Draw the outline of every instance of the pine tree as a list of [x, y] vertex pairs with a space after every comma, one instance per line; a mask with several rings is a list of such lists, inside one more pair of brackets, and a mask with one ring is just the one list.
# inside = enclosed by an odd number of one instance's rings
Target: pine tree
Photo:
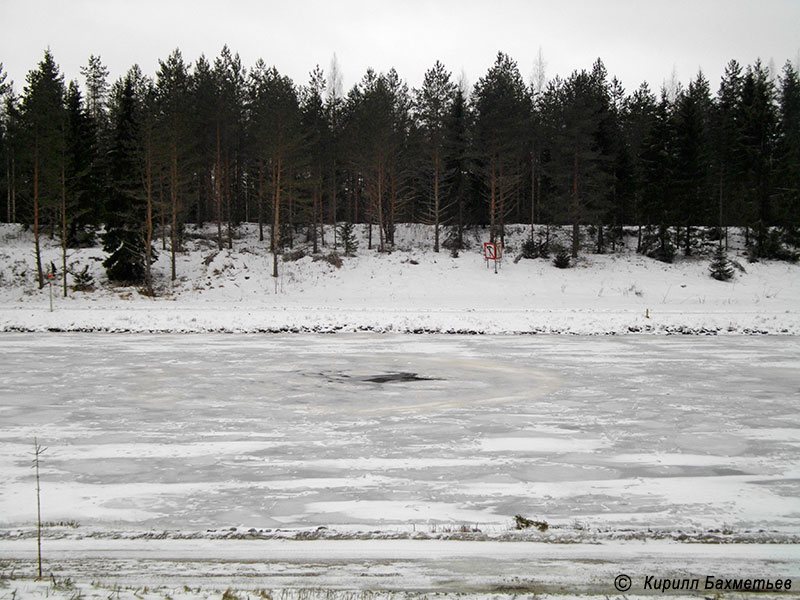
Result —
[[280, 249], [281, 214], [286, 211], [283, 201], [290, 192], [293, 181], [290, 176], [303, 141], [300, 126], [300, 108], [296, 90], [291, 79], [280, 74], [275, 67], [268, 68], [260, 59], [250, 73], [248, 84], [248, 108], [254, 145], [253, 149], [254, 157], [268, 172], [267, 179], [269, 186], [272, 217], [271, 248], [273, 255], [273, 277], [278, 277], [278, 256]]
[[622, 135], [630, 160], [630, 172], [632, 203], [632, 213], [633, 221], [638, 227], [637, 251], [641, 251], [642, 229], [653, 218], [647, 215], [645, 200], [647, 188], [647, 164], [648, 144], [652, 139], [652, 134], [656, 124], [656, 112], [657, 106], [656, 99], [645, 82], [634, 93], [625, 100], [621, 116], [622, 126]]
[[301, 95], [301, 121], [306, 149], [306, 177], [304, 182], [306, 193], [311, 195], [310, 212], [310, 234], [314, 253], [318, 252], [320, 240], [324, 241], [323, 229], [325, 211], [323, 202], [325, 177], [327, 160], [326, 151], [330, 146], [329, 131], [323, 99], [326, 83], [322, 70], [317, 66], [310, 74], [309, 85], [303, 89]]
[[[221, 236], [220, 224], [223, 219], [226, 224], [226, 241], [229, 249], [233, 248], [233, 228], [234, 214], [242, 194], [242, 165], [244, 161], [242, 155], [245, 101], [246, 93], [246, 72], [237, 53], [233, 55], [226, 44], [222, 49], [214, 64], [213, 75], [216, 87], [216, 112], [215, 116], [216, 156], [214, 170], [215, 192], [217, 199], [217, 213], [218, 235]], [[222, 241], [220, 236], [218, 243], [221, 250]]]
[[108, 68], [103, 64], [99, 56], [90, 55], [87, 65], [80, 68], [80, 72], [84, 77], [86, 81], [86, 87], [87, 109], [89, 115], [99, 129], [103, 128], [106, 123], [106, 111], [105, 111], [109, 86], [107, 79], [109, 72]]
[[191, 155], [190, 109], [190, 79], [189, 70], [179, 50], [175, 49], [166, 61], [159, 61], [160, 68], [157, 74], [156, 88], [157, 92], [158, 129], [161, 154], [165, 159], [166, 182], [169, 196], [169, 217], [171, 280], [177, 279], [176, 256], [182, 246], [182, 234], [187, 202], [189, 177], [187, 164]]
[[350, 154], [356, 176], [362, 180], [364, 195], [369, 202], [367, 214], [370, 222], [368, 245], [372, 247], [371, 231], [373, 222], [378, 228], [379, 240], [378, 252], [386, 251], [387, 241], [386, 237], [388, 218], [391, 169], [395, 154], [394, 144], [396, 140], [394, 128], [394, 98], [390, 83], [385, 75], [379, 75], [369, 69], [357, 88], [352, 91], [348, 99], [348, 109], [351, 113], [349, 130]]
[[344, 105], [341, 70], [335, 52], [331, 61], [325, 106], [326, 118], [328, 126], [328, 144], [326, 148], [326, 169], [328, 173], [329, 203], [330, 222], [333, 227], [334, 248], [337, 244], [336, 237], [337, 230], [336, 226], [338, 215], [338, 205], [337, 198], [341, 197], [340, 187], [342, 179], [339, 175], [340, 167], [340, 156], [342, 136], [342, 125]]
[[443, 176], [446, 159], [446, 120], [451, 108], [457, 89], [451, 78], [450, 74], [438, 60], [433, 67], [426, 72], [421, 90], [416, 91], [415, 109], [417, 117], [420, 121], [423, 129], [425, 152], [428, 162], [423, 171], [430, 174], [425, 180], [433, 180], [428, 186], [428, 213], [434, 227], [434, 252], [439, 252], [440, 242], [440, 226], [446, 205], [441, 201], [446, 197], [445, 180]]
[[521, 181], [523, 165], [528, 164], [523, 137], [519, 134], [526, 130], [531, 115], [530, 97], [515, 62], [505, 54], [499, 53], [494, 64], [486, 75], [478, 81], [473, 92], [473, 102], [475, 109], [475, 145], [483, 178], [484, 192], [488, 201], [490, 232], [490, 241], [497, 239], [503, 244], [505, 235], [504, 225], [506, 217], [516, 208], [521, 197]]
[[207, 221], [216, 222], [217, 230], [217, 243], [219, 251], [223, 248], [224, 240], [222, 230], [222, 203], [215, 186], [215, 167], [217, 160], [217, 123], [219, 91], [211, 65], [205, 56], [201, 55], [195, 63], [191, 80], [190, 101], [193, 118], [191, 122], [191, 136], [193, 141], [195, 156], [194, 167], [195, 173], [193, 182], [197, 199], [195, 222], [201, 226]]

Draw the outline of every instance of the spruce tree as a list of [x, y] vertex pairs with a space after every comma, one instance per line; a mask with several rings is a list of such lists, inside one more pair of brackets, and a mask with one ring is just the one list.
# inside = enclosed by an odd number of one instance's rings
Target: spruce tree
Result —
[[746, 168], [743, 159], [741, 120], [742, 82], [741, 66], [733, 59], [726, 67], [713, 109], [713, 120], [714, 160], [717, 202], [717, 222], [721, 238], [726, 224], [738, 222], [744, 200], [742, 175]]
[[0, 189], [3, 193], [0, 197], [5, 196], [7, 201], [6, 205], [5, 218], [6, 222], [11, 222], [11, 179], [10, 174], [11, 154], [9, 146], [8, 119], [3, 101], [10, 87], [6, 82], [7, 76], [3, 69], [3, 63], [0, 61], [0, 164], [3, 168], [0, 172]]
[[66, 97], [67, 125], [66, 141], [67, 147], [67, 195], [71, 213], [67, 240], [70, 247], [83, 247], [92, 246], [95, 241], [95, 231], [102, 221], [101, 182], [97, 180], [97, 172], [94, 168], [97, 159], [96, 132], [93, 121], [88, 114], [83, 104], [81, 94], [74, 80], [68, 87]]
[[684, 252], [688, 257], [692, 251], [692, 227], [712, 221], [713, 210], [710, 203], [711, 131], [710, 127], [711, 101], [708, 82], [700, 72], [686, 91], [678, 95], [675, 111], [675, 132], [677, 200], [676, 206], [678, 213], [677, 223], [684, 224]]
[[464, 230], [468, 222], [475, 222], [476, 202], [474, 198], [474, 174], [472, 166], [472, 155], [470, 143], [471, 125], [467, 90], [460, 84], [455, 93], [445, 124], [444, 138], [445, 142], [444, 154], [446, 158], [444, 165], [444, 178], [447, 182], [445, 204], [452, 207], [454, 226], [446, 241], [452, 249], [459, 250], [464, 248]]
[[144, 219], [138, 192], [140, 182], [137, 152], [138, 144], [137, 99], [135, 95], [133, 76], [129, 73], [124, 79], [115, 111], [115, 120], [112, 126], [112, 142], [110, 159], [112, 187], [108, 200], [106, 230], [103, 240], [103, 249], [109, 255], [103, 263], [110, 281], [130, 284], [141, 284], [145, 278], [145, 248], [142, 226]]
[[751, 224], [756, 226], [756, 236], [755, 257], [768, 258], [773, 253], [774, 245], [769, 242], [769, 227], [774, 224], [774, 211], [773, 207], [775, 146], [778, 121], [774, 86], [767, 68], [762, 65], [760, 61], [756, 61], [755, 65], [747, 68], [742, 85], [742, 125], [746, 191], [751, 201], [749, 215]]
[[339, 229], [339, 241], [344, 251], [345, 255], [350, 256], [355, 252], [358, 247], [358, 243], [355, 236], [354, 225], [348, 221], [343, 223]]
[[572, 243], [571, 254], [574, 259], [578, 256], [580, 226], [596, 222], [607, 209], [607, 193], [609, 181], [608, 163], [610, 158], [605, 143], [604, 127], [608, 108], [608, 92], [601, 69], [596, 66], [592, 73], [585, 71], [575, 72], [566, 80], [557, 80], [552, 83], [545, 95], [543, 102], [550, 140], [549, 151], [552, 163], [550, 169], [556, 197], [561, 199], [564, 208], [559, 216], [562, 220], [572, 224]]
[[777, 211], [778, 222], [784, 230], [785, 242], [796, 246], [800, 245], [800, 236], [798, 230], [800, 226], [800, 169], [800, 76], [791, 63], [787, 62], [783, 70], [779, 100], [779, 137], [777, 151], [778, 165], [777, 169], [778, 189], [780, 201]]
[[53, 232], [57, 222], [56, 216], [62, 193], [62, 168], [65, 155], [63, 151], [65, 114], [64, 107], [64, 81], [51, 52], [47, 50], [37, 69], [28, 73], [22, 105], [22, 116], [25, 138], [26, 162], [31, 184], [31, 200], [32, 214], [26, 215], [26, 222], [31, 224], [33, 230], [38, 284], [40, 289], [44, 287], [44, 273], [42, 265], [40, 242], [41, 224], [46, 223]]
[[713, 278], [720, 281], [728, 281], [733, 277], [734, 271], [725, 251], [724, 247], [721, 242], [717, 247], [709, 267], [710, 275]]

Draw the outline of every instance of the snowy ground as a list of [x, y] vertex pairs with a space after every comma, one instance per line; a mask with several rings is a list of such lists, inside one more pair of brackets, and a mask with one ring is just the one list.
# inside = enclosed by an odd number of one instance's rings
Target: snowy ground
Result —
[[[644, 577], [758, 576], [800, 578], [800, 419], [797, 412], [800, 345], [796, 336], [647, 337], [320, 335], [239, 335], [5, 334], [0, 351], [0, 466], [0, 574], [32, 575], [35, 552], [33, 482], [29, 466], [33, 436], [49, 447], [43, 461], [43, 508], [46, 568], [82, 583], [97, 581], [107, 596], [109, 587], [169, 586], [171, 597], [185, 585], [202, 589], [193, 598], [236, 587], [433, 591], [614, 594], [614, 576], [629, 572], [640, 594]], [[549, 523], [547, 531], [512, 529], [515, 514]], [[28, 595], [51, 593], [33, 586]]]
[[[800, 266], [776, 262], [746, 263], [740, 237], [732, 236], [732, 255], [745, 269], [730, 283], [709, 278], [707, 254], [665, 265], [626, 249], [614, 255], [585, 254], [573, 269], [557, 270], [545, 259], [514, 261], [528, 228], [510, 227], [506, 259], [497, 275], [481, 259], [479, 231], [459, 257], [431, 253], [431, 228], [401, 225], [392, 254], [370, 252], [363, 236], [356, 257], [344, 257], [341, 269], [310, 255], [280, 262], [281, 277], [271, 278], [271, 257], [251, 226], [240, 228], [232, 250], [217, 251], [211, 230], [189, 231], [186, 252], [178, 255], [178, 281], [169, 283], [169, 254], [163, 251], [156, 268], [157, 298], [105, 282], [100, 248], [70, 252], [73, 271], [88, 265], [98, 286], [65, 299], [36, 289], [32, 237], [17, 226], [0, 225], [0, 491], [0, 600], [28, 598], [170, 600], [270, 598], [274, 600], [412, 600], [433, 594], [478, 600], [516, 596], [632, 598], [662, 594], [644, 586], [646, 576], [701, 579], [707, 576], [789, 578], [800, 588], [800, 379]], [[33, 583], [36, 548], [34, 490], [30, 465], [33, 436], [48, 447], [42, 466], [45, 569], [53, 578]], [[577, 336], [404, 336], [385, 332], [571, 333]], [[515, 514], [547, 523], [547, 530], [513, 528]], [[61, 265], [57, 242], [46, 239], [43, 260]], [[632, 577], [631, 590], [620, 597], [613, 580], [623, 572]], [[44, 334], [47, 330], [137, 332], [130, 334]], [[266, 332], [335, 332], [339, 335], [257, 335]], [[745, 594], [710, 590], [705, 597], [740, 598]], [[700, 333], [714, 336], [594, 335]]]
[[[88, 265], [99, 286], [92, 292], [77, 292], [63, 300], [56, 289], [55, 312], [49, 313], [49, 291], [36, 289], [32, 237], [13, 224], [0, 227], [0, 331], [91, 331], [186, 332], [335, 331], [416, 331], [507, 333], [668, 333], [675, 332], [800, 334], [800, 265], [772, 261], [750, 264], [742, 256], [742, 238], [731, 232], [731, 255], [745, 268], [730, 282], [719, 282], [708, 277], [709, 253], [668, 265], [634, 253], [635, 238], [628, 238], [628, 247], [617, 254], [595, 255], [588, 247], [576, 267], [562, 271], [544, 259], [514, 261], [528, 232], [527, 226], [509, 226], [505, 259], [498, 274], [487, 268], [480, 250], [489, 233], [481, 229], [470, 234], [471, 248], [453, 259], [447, 251], [432, 253], [431, 228], [415, 224], [398, 226], [396, 252], [380, 254], [368, 249], [363, 234], [356, 257], [344, 257], [341, 269], [313, 256], [280, 262], [280, 278], [271, 278], [272, 260], [265, 242], [258, 242], [254, 226], [241, 226], [233, 250], [217, 251], [213, 230], [188, 230], [186, 252], [177, 256], [178, 281], [169, 282], [169, 252], [162, 251], [155, 270], [159, 294], [155, 299], [140, 296], [135, 288], [109, 287], [104, 278], [100, 248], [71, 251], [69, 261], [75, 272]], [[45, 242], [44, 262], [60, 265], [60, 250], [55, 241]]]

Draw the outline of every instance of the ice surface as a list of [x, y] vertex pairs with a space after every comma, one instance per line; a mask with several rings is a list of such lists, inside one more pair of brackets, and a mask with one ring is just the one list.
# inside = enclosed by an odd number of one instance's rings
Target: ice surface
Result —
[[[508, 529], [515, 513], [551, 522], [617, 529], [637, 528], [767, 530], [788, 533], [800, 532], [800, 369], [800, 341], [795, 337], [578, 337], [343, 335], [240, 335], [2, 334], [0, 348], [0, 526], [28, 526], [35, 520], [35, 500], [30, 461], [34, 435], [48, 448], [42, 463], [42, 508], [45, 521], [75, 520], [86, 526], [113, 528], [329, 527], [430, 531], [443, 524], [497, 531]], [[380, 382], [384, 375], [414, 373], [417, 380]]]

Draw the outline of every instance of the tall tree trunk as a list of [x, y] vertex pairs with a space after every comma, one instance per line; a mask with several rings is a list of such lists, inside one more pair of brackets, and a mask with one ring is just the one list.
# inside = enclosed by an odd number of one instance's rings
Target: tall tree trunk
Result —
[[258, 215], [259, 237], [260, 242], [264, 242], [264, 222], [263, 199], [263, 160], [259, 160], [258, 179]]
[[382, 157], [379, 157], [378, 163], [377, 186], [377, 214], [379, 238], [379, 245], [378, 252], [384, 252], [384, 242], [383, 203], [383, 166]]
[[153, 232], [152, 209], [152, 141], [148, 134], [146, 153], [145, 178], [146, 176], [146, 212], [145, 235], [145, 286], [149, 295], [152, 296], [153, 292], [151, 267], [152, 261], [152, 242]]
[[464, 207], [463, 188], [458, 191], [458, 213], [457, 236], [458, 248], [460, 251], [463, 247], [464, 216]]
[[41, 259], [39, 232], [39, 148], [37, 139], [34, 145], [34, 178], [33, 185], [34, 187], [33, 198], [34, 220], [33, 229], [38, 282], [39, 289], [43, 289], [44, 285], [44, 280]]
[[333, 229], [333, 245], [335, 250], [337, 243], [337, 206], [336, 187], [337, 189], [336, 180], [336, 162], [334, 158], [332, 168], [331, 187], [332, 191], [331, 198], [331, 222]]
[[7, 183], [7, 222], [12, 224], [11, 194], [12, 187], [11, 166], [11, 158], [9, 155], [6, 162], [7, 171], [6, 175]]
[[394, 240], [395, 224], [397, 200], [396, 187], [396, 174], [395, 169], [393, 166], [390, 175], [390, 212], [387, 227], [387, 242], [391, 248], [394, 246]]
[[598, 225], [597, 238], [597, 254], [602, 254], [605, 252], [604, 227], [602, 222]]
[[498, 212], [499, 220], [500, 242], [501, 246], [504, 246], [504, 228], [505, 206], [505, 180], [502, 162], [499, 169], [498, 183], [499, 185], [499, 208]]
[[440, 220], [439, 215], [440, 206], [439, 193], [439, 152], [437, 146], [434, 151], [434, 252], [439, 252], [439, 224]]
[[[250, 198], [251, 188], [248, 178], [247, 184], [243, 186], [244, 208], [245, 220], [244, 218], [245, 223], [250, 223]], [[237, 171], [238, 169], [238, 163], [237, 165]], [[238, 180], [238, 174], [237, 176], [237, 182]]]
[[294, 174], [290, 168], [288, 175], [287, 196], [288, 211], [287, 220], [287, 226], [289, 233], [289, 248], [293, 250], [294, 230], [294, 202], [292, 190], [292, 184], [294, 180]]
[[536, 172], [535, 165], [536, 161], [535, 154], [535, 145], [531, 158], [531, 202], [530, 225], [530, 239], [534, 240], [535, 208], [535, 197], [536, 199], [535, 189]]
[[166, 210], [164, 198], [163, 177], [163, 172], [161, 168], [159, 168], [159, 205], [160, 221], [162, 241], [162, 251], [166, 252]]
[[225, 174], [225, 202], [227, 228], [226, 232], [227, 234], [228, 250], [233, 250], [232, 237], [232, 218], [231, 195], [230, 170], [230, 162], [226, 149], [225, 158], [225, 166], [224, 170]]
[[318, 164], [318, 183], [319, 205], [319, 213], [318, 218], [320, 233], [320, 242], [323, 247], [325, 246], [325, 226], [324, 193], [324, 185], [323, 168], [322, 164]]
[[280, 222], [279, 218], [280, 212], [280, 195], [281, 185], [282, 161], [279, 156], [274, 172], [274, 199], [273, 222], [272, 242], [273, 260], [273, 277], [278, 278], [278, 270], [279, 230]]
[[314, 254], [318, 253], [317, 216], [318, 218], [319, 212], [318, 185], [315, 183], [313, 187], [312, 200], [312, 215], [311, 224], [312, 246], [312, 251]]
[[360, 184], [360, 178], [358, 172], [354, 176], [354, 207], [353, 222], [357, 224], [360, 220], [359, 215], [359, 206]]
[[173, 140], [172, 149], [170, 176], [171, 182], [170, 190], [171, 206], [171, 242], [170, 246], [171, 258], [171, 280], [175, 281], [177, 277], [176, 272], [176, 251], [178, 240], [177, 224], [178, 202], [178, 188], [177, 143]]
[[66, 192], [65, 156], [62, 151], [61, 176], [61, 204], [60, 208], [61, 220], [62, 270], [62, 281], [63, 295], [66, 299], [68, 295], [67, 251], [67, 225]]
[[15, 166], [16, 161], [15, 157], [12, 157], [11, 162], [11, 221], [15, 223], [17, 222], [16, 211], [16, 189]]
[[573, 169], [573, 221], [572, 244], [572, 257], [577, 259], [579, 248], [579, 196], [578, 173], [579, 164], [577, 147], [574, 152]]
[[216, 163], [214, 171], [215, 175], [216, 215], [218, 239], [218, 250], [223, 250], [222, 225], [222, 192], [221, 161], [221, 139], [219, 122], [217, 122], [216, 133]]
[[490, 162], [490, 238], [490, 242], [494, 244], [496, 237], [496, 180], [494, 160], [494, 155]]
[[722, 168], [720, 171], [719, 189], [718, 214], [719, 223], [718, 224], [718, 236], [719, 240], [722, 240], [723, 218], [723, 194], [724, 176]]

